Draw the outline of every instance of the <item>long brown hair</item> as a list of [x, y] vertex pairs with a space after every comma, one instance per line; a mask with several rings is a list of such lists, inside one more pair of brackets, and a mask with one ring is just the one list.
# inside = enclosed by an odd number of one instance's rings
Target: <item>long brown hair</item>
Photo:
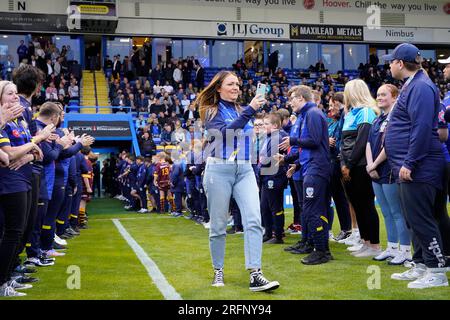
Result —
[[[218, 107], [220, 96], [218, 90], [220, 89], [225, 78], [231, 75], [237, 77], [236, 73], [229, 71], [219, 71], [213, 78], [206, 88], [200, 93], [196, 99], [195, 103], [199, 108], [200, 117], [203, 122], [205, 119], [210, 120], [215, 117], [218, 111]], [[236, 103], [236, 108], [239, 113], [240, 107]]]

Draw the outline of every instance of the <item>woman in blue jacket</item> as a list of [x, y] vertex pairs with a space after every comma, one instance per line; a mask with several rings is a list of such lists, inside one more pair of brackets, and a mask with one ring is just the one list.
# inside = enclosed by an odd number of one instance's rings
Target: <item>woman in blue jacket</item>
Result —
[[354, 208], [358, 225], [360, 231], [361, 243], [352, 247], [348, 248], [355, 257], [371, 257], [379, 255], [381, 252], [379, 244], [379, 220], [374, 201], [374, 195], [371, 178], [366, 171], [367, 164], [365, 154], [367, 141], [372, 124], [376, 117], [375, 109], [377, 110], [375, 101], [372, 97], [366, 83], [359, 79], [355, 79], [348, 82], [345, 87], [344, 92], [344, 98], [348, 111], [345, 116], [342, 133], [341, 152], [340, 150], [341, 167], [344, 183], [344, 187], [350, 202]]
[[225, 242], [229, 203], [232, 195], [236, 201], [241, 211], [244, 228], [245, 265], [250, 272], [250, 291], [266, 291], [275, 289], [279, 287], [279, 283], [275, 281], [268, 281], [261, 272], [261, 264], [263, 229], [261, 225], [261, 218], [257, 182], [250, 162], [253, 126], [250, 121], [257, 111], [266, 101], [261, 95], [257, 95], [247, 107], [241, 107], [236, 103], [240, 93], [239, 80], [233, 72], [222, 71], [215, 75], [211, 82], [198, 96], [197, 103], [200, 107], [200, 114], [207, 130], [208, 143], [205, 154], [209, 156], [207, 160], [203, 181], [207, 197], [207, 203], [210, 216], [210, 248], [214, 270], [214, 279], [212, 285], [217, 287], [224, 286], [223, 271], [225, 251]]

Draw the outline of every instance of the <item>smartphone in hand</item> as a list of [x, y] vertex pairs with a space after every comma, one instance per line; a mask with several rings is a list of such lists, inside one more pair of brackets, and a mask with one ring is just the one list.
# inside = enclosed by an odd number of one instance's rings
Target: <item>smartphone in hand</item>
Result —
[[266, 95], [266, 93], [267, 85], [262, 83], [258, 83], [256, 93], [256, 95], [261, 95], [264, 99]]

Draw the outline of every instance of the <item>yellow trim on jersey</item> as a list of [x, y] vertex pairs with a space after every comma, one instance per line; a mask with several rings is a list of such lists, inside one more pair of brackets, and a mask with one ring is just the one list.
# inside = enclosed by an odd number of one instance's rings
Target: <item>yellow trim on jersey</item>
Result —
[[10, 143], [10, 139], [8, 138], [0, 138], [0, 143]]
[[71, 214], [70, 217], [73, 218], [78, 218], [78, 216], [73, 214]]
[[82, 177], [85, 178], [91, 178], [91, 175], [89, 174], [82, 174]]
[[57, 218], [56, 222], [59, 224], [65, 224], [65, 221], [59, 220]]
[[47, 230], [51, 230], [52, 229], [51, 226], [46, 225], [42, 225], [42, 229]]
[[329, 223], [327, 218], [325, 216], [321, 216], [319, 217], [327, 223]]
[[278, 212], [274, 215], [279, 216], [280, 216], [284, 214], [284, 211], [279, 211], [281, 212]]
[[27, 243], [26, 242], [25, 247], [31, 247], [31, 243]]
[[318, 231], [322, 231], [323, 230], [323, 226], [319, 227], [315, 230]]

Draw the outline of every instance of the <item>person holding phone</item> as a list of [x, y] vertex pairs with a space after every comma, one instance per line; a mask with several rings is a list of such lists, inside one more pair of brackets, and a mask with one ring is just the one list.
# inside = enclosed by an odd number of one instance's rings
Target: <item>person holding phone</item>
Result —
[[257, 95], [247, 107], [241, 107], [237, 103], [240, 91], [238, 78], [233, 72], [221, 71], [214, 76], [210, 83], [199, 95], [196, 102], [200, 107], [200, 116], [205, 125], [207, 132], [207, 145], [205, 151], [207, 158], [203, 180], [207, 198], [207, 204], [210, 217], [210, 230], [209, 239], [214, 275], [212, 286], [219, 287], [224, 285], [224, 271], [225, 243], [228, 213], [231, 195], [235, 200], [241, 212], [244, 230], [245, 266], [250, 272], [250, 281], [249, 290], [254, 291], [267, 291], [277, 289], [280, 284], [276, 281], [270, 281], [265, 278], [261, 270], [261, 265], [263, 230], [261, 223], [260, 203], [258, 195], [258, 188], [250, 160], [251, 152], [250, 148], [253, 128], [251, 120], [259, 108], [266, 102], [263, 96]]

